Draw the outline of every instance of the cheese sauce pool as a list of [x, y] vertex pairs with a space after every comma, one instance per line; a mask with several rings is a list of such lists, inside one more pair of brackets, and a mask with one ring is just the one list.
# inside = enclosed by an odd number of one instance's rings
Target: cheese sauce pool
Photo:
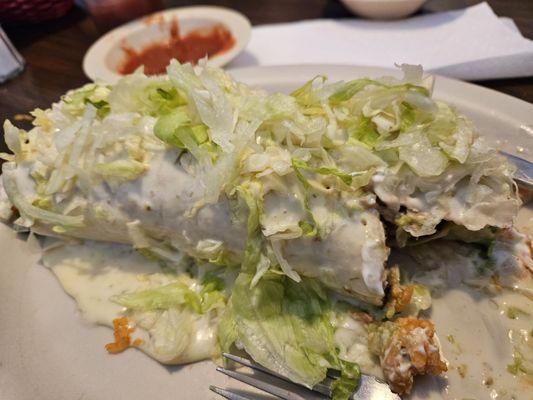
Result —
[[[111, 301], [112, 296], [148, 289], [149, 287], [166, 285], [174, 281], [171, 275], [163, 274], [157, 262], [149, 260], [139, 255], [131, 246], [101, 242], [87, 241], [83, 244], [57, 246], [43, 253], [43, 264], [51, 269], [66, 292], [76, 300], [79, 309], [86, 320], [92, 323], [112, 327], [114, 319], [122, 316], [125, 308]], [[160, 362], [171, 364], [192, 362], [210, 358], [214, 352], [216, 341], [216, 324], [209, 318], [200, 316], [192, 321], [191, 338], [183, 352], [179, 354], [177, 359], [161, 359], [151, 346], [149, 333], [137, 325], [131, 339], [141, 339], [144, 344], [139, 348]]]
[[[529, 400], [533, 382], [529, 376], [521, 373], [514, 374], [509, 371], [515, 364], [514, 354], [518, 349], [528, 361], [532, 355], [533, 302], [532, 297], [533, 285], [530, 277], [518, 284], [522, 290], [503, 290], [495, 295], [488, 295], [481, 290], [462, 283], [449, 276], [476, 267], [465, 262], [455, 267], [444, 261], [441, 268], [450, 270], [443, 275], [437, 271], [432, 271], [425, 276], [432, 281], [425, 283], [423, 277], [417, 277], [429, 287], [440, 287], [439, 293], [434, 296], [430, 319], [435, 323], [445, 355], [449, 362], [449, 370], [444, 377], [428, 377], [417, 379], [411, 399], [461, 399], [470, 397], [505, 400]], [[163, 285], [169, 283], [171, 278], [162, 272], [158, 264], [142, 257], [129, 246], [87, 241], [83, 244], [61, 246], [45, 252], [43, 259], [45, 265], [53, 271], [67, 293], [75, 299], [82, 314], [88, 321], [112, 327], [112, 320], [122, 315], [123, 308], [109, 300], [114, 295], [145, 289], [149, 283]], [[193, 322], [193, 338], [185, 351], [178, 360], [158, 360], [166, 363], [180, 363], [209, 359], [215, 350], [216, 338], [216, 324], [206, 319], [198, 319]], [[338, 330], [335, 338], [341, 351], [356, 352], [363, 372], [379, 375], [379, 369], [366, 347], [366, 340], [361, 340], [361, 326]], [[149, 341], [150, 337], [142, 328], [136, 327], [133, 337]], [[140, 349], [153, 356], [148, 345]]]

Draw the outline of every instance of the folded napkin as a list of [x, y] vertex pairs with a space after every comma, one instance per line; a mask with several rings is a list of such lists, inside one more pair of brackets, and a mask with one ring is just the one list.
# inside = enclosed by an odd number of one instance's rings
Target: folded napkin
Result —
[[397, 21], [374, 21], [355, 19], [332, 20], [328, 19], [313, 20], [293, 23], [257, 26], [253, 28], [251, 40], [245, 52], [231, 63], [231, 68], [258, 65], [319, 64], [349, 64], [371, 66], [391, 67], [396, 63], [422, 64], [426, 70], [452, 77], [469, 80], [476, 80], [528, 76], [533, 76], [533, 41], [523, 38], [511, 19], [497, 17], [486, 2], [465, 9], [419, 16]]
[[7, 36], [0, 26], [0, 84], [7, 80], [13, 77], [22, 71], [24, 67], [24, 61], [20, 55], [9, 40]]

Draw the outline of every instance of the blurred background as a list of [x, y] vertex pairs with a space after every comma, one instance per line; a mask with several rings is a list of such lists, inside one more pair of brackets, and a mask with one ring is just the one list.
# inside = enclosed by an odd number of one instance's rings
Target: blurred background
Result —
[[[243, 0], [193, 1], [162, 0], [63, 0], [0, 0], [0, 22], [7, 35], [26, 63], [25, 69], [19, 76], [0, 85], [0, 121], [36, 107], [46, 107], [67, 90], [89, 82], [81, 68], [83, 56], [92, 43], [108, 30], [127, 21], [163, 8], [209, 4], [232, 8], [241, 12], [248, 17], [253, 25], [323, 18], [355, 18], [352, 13], [340, 0], [269, 0], [257, 1]], [[498, 16], [511, 17], [524, 37], [533, 39], [533, 0], [489, 0], [489, 4]], [[533, 103], [533, 83], [531, 78], [484, 81], [483, 85], [505, 92]], [[466, 7], [480, 2], [475, 0], [428, 0], [416, 14], [424, 14]]]

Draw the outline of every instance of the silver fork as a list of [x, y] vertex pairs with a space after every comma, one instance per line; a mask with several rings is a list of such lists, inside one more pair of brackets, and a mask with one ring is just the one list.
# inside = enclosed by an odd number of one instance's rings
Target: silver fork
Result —
[[517, 169], [513, 177], [517, 184], [522, 187], [529, 190], [533, 189], [533, 163], [526, 160], [517, 156], [513, 155], [503, 151], [499, 152], [504, 156], [513, 164], [517, 167]]
[[517, 185], [519, 189], [520, 196], [524, 204], [529, 203], [533, 198], [533, 163], [526, 160], [517, 156], [502, 151], [499, 153], [506, 157], [508, 161], [515, 165], [517, 169], [514, 174], [513, 178]]
[[[220, 367], [216, 371], [285, 400], [310, 400], [310, 394], [314, 393], [314, 398], [318, 400], [330, 398], [331, 392], [331, 385], [336, 377], [328, 376], [325, 381], [315, 386], [311, 391], [297, 384], [291, 382], [286, 378], [248, 359], [231, 354], [223, 353], [224, 357], [230, 360], [264, 374], [263, 377], [269, 380], [263, 379], [257, 375], [251, 375]], [[359, 386], [355, 392], [351, 395], [351, 400], [400, 400], [399, 396], [391, 391], [387, 384], [370, 375], [362, 374]], [[233, 390], [224, 389], [211, 385], [210, 390], [229, 400], [253, 400], [249, 393], [244, 393]]]

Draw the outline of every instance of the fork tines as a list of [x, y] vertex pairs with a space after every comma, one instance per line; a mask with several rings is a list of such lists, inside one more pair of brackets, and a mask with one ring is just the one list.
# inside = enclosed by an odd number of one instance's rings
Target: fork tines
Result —
[[[321, 399], [330, 398], [331, 394], [331, 385], [335, 380], [329, 377], [323, 382], [313, 387], [312, 391], [291, 381], [287, 378], [276, 373], [248, 359], [227, 353], [222, 353], [225, 358], [252, 369], [268, 375], [274, 378], [278, 379], [279, 384], [267, 382], [258, 377], [220, 367], [217, 368], [217, 371], [237, 380], [285, 400], [310, 400], [310, 398]], [[391, 392], [388, 385], [372, 376], [366, 375], [362, 375], [360, 384], [358, 389], [351, 399], [354, 400], [400, 400], [399, 396]], [[235, 391], [219, 388], [215, 386], [210, 386], [210, 390], [230, 400], [253, 400], [253, 399]], [[283, 388], [283, 386], [290, 387], [291, 389]], [[304, 395], [304, 390], [308, 393]]]
[[[278, 374], [248, 359], [224, 352], [223, 356], [227, 359], [235, 362], [244, 366], [268, 375], [288, 383], [296, 389], [290, 390], [280, 387], [280, 381], [276, 382], [267, 382], [259, 377], [220, 367], [217, 367], [217, 371], [222, 373], [232, 378], [256, 388], [285, 400], [309, 400], [309, 396], [304, 397], [297, 393], [297, 385], [290, 381], [285, 377]], [[231, 390], [219, 388], [215, 386], [210, 386], [210, 390], [230, 400], [253, 400], [253, 399]], [[320, 388], [326, 397], [321, 396], [322, 399], [329, 397], [330, 393], [329, 387], [322, 384]], [[300, 386], [300, 390], [305, 390]]]
[[228, 390], [217, 387], [210, 384], [209, 389], [215, 393], [229, 400], [253, 400]]

